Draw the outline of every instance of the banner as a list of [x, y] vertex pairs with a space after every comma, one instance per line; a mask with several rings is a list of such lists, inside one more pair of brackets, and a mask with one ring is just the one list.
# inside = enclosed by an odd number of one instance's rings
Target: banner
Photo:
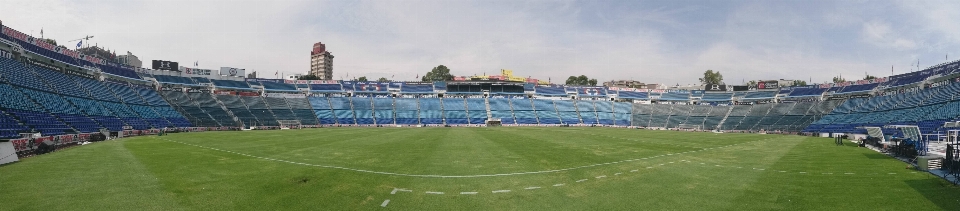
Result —
[[[37, 42], [37, 39], [28, 35], [12, 29], [2, 25], [2, 32], [3, 34], [15, 39], [32, 44], [59, 54], [65, 55], [74, 58], [78, 58], [79, 53], [75, 51], [67, 49], [51, 44], [44, 42]], [[22, 54], [22, 46], [17, 45], [21, 52]]]
[[24, 151], [29, 149], [28, 139], [14, 139], [9, 141], [12, 143], [13, 143], [15, 150], [18, 152]]
[[[176, 71], [180, 71], [178, 62], [165, 61], [161, 60], [152, 60], [152, 69], [159, 70]], [[88, 56], [88, 58], [92, 58], [90, 57]]]
[[13, 58], [13, 54], [3, 50], [0, 50], [0, 57], [5, 58], [11, 59]]
[[220, 95], [236, 95], [237, 92], [233, 91], [226, 91], [222, 90], [218, 90], [214, 92], [215, 94]]
[[184, 67], [180, 66], [179, 69], [180, 70], [182, 75], [186, 75], [191, 76], [195, 75], [202, 76], [209, 76], [213, 70], [205, 69], [201, 69]]
[[749, 87], [747, 86], [732, 86], [734, 92], [735, 91], [748, 91], [749, 89]]
[[757, 89], [778, 89], [779, 87], [779, 82], [777, 81], [760, 81], [758, 82], [757, 83]]
[[43, 60], [36, 60], [27, 58], [29, 59], [27, 59], [30, 64], [31, 64], [45, 68], [54, 70], [59, 72], [63, 72], [62, 68], [60, 66], [52, 65], [42, 61]]
[[260, 96], [260, 94], [256, 92], [238, 92], [236, 93], [240, 96]]
[[[284, 80], [280, 81], [273, 81], [278, 83], [295, 84], [339, 84], [339, 82], [335, 80]], [[272, 79], [260, 79], [263, 80], [274, 80]]]
[[229, 76], [233, 76], [242, 77], [246, 76], [245, 69], [229, 67], [222, 67], [221, 66], [219, 75]]
[[704, 86], [704, 90], [707, 91], [727, 91], [727, 87], [726, 85], [716, 84], [707, 84]]

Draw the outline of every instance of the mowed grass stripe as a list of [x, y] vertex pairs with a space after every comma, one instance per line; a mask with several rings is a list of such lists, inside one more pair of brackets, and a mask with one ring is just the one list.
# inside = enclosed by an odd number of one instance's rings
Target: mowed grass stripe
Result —
[[20, 162], [0, 167], [0, 210], [122, 210], [134, 208], [142, 210], [182, 210], [181, 206], [174, 198], [176, 194], [166, 191], [160, 183], [160, 176], [152, 174], [134, 155], [122, 146], [128, 139], [93, 144], [77, 148], [72, 148], [41, 156], [22, 160]]

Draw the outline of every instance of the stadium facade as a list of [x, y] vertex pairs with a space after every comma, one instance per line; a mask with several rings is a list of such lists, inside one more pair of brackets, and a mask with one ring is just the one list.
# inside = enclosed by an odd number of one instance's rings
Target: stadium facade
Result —
[[937, 65], [921, 71], [870, 80], [796, 87], [762, 86], [750, 91], [733, 91], [677, 90], [549, 85], [520, 81], [372, 82], [325, 80], [290, 80], [198, 75], [183, 72], [154, 70], [132, 67], [101, 59], [49, 44], [3, 25], [0, 39], [0, 139], [15, 139], [28, 131], [50, 137], [76, 136], [107, 131], [129, 134], [153, 133], [165, 128], [188, 128], [192, 130], [219, 130], [255, 127], [271, 129], [279, 127], [281, 121], [295, 120], [306, 126], [474, 125], [484, 125], [490, 120], [497, 120], [504, 125], [538, 125], [611, 126], [653, 128], [671, 128], [692, 127], [707, 130], [801, 133], [866, 133], [861, 127], [900, 124], [916, 124], [927, 135], [950, 129], [943, 124], [955, 121], [960, 113], [958, 62]]

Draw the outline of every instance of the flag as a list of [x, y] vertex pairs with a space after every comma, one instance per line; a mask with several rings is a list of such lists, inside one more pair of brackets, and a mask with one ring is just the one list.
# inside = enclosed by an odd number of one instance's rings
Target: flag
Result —
[[76, 48], [80, 48], [82, 45], [83, 40], [79, 40], [81, 41], [77, 43]]
[[278, 72], [279, 71], [275, 72], [275, 76], [276, 76], [280, 73]]
[[195, 67], [199, 66], [198, 65], [198, 61], [195, 61]]
[[416, 79], [420, 78], [418, 73], [415, 77], [415, 79]]

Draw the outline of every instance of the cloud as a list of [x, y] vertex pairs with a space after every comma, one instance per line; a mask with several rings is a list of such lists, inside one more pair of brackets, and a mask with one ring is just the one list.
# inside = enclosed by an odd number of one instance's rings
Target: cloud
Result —
[[872, 22], [863, 23], [863, 32], [864, 41], [877, 46], [892, 48], [900, 50], [908, 50], [916, 48], [917, 44], [913, 41], [908, 39], [897, 37], [897, 35], [893, 33], [889, 24], [878, 21], [870, 21]]
[[960, 56], [960, 27], [949, 21], [959, 19], [957, 3], [946, 2], [942, 5], [907, 2], [893, 5], [854, 1], [802, 3], [750, 1], [722, 3], [702, 2], [696, 5], [657, 1], [392, 1], [268, 1], [262, 0], [122, 1], [103, 4], [93, 1], [9, 0], [0, 9], [0, 18], [7, 25], [27, 33], [44, 28], [47, 36], [62, 42], [87, 35], [97, 36], [92, 42], [120, 52], [131, 51], [143, 60], [160, 59], [189, 63], [198, 60], [202, 68], [238, 67], [270, 74], [277, 70], [286, 74], [303, 73], [309, 69], [309, 51], [314, 42], [323, 42], [334, 55], [334, 79], [392, 77], [398, 80], [411, 80], [438, 65], [447, 65], [457, 75], [491, 74], [503, 69], [513, 69], [517, 75], [560, 81], [570, 75], [586, 75], [600, 80], [633, 79], [649, 83], [692, 84], [707, 69], [722, 71], [728, 83], [759, 79], [810, 79], [824, 81], [837, 74], [886, 73], [891, 64], [904, 68], [922, 58], [923, 62], [944, 59], [943, 51]]

